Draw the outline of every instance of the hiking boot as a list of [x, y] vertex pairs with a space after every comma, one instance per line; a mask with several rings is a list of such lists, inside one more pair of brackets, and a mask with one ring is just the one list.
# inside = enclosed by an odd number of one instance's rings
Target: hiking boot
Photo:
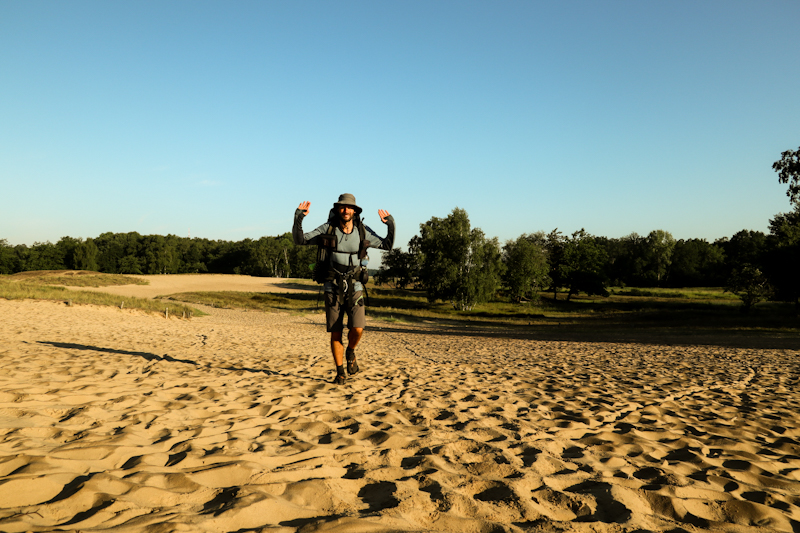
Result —
[[359, 368], [356, 359], [355, 352], [348, 349], [346, 355], [347, 371], [349, 375], [353, 375], [359, 372]]
[[343, 374], [337, 374], [335, 378], [332, 381], [333, 384], [340, 385], [345, 384], [346, 380], [346, 376]]

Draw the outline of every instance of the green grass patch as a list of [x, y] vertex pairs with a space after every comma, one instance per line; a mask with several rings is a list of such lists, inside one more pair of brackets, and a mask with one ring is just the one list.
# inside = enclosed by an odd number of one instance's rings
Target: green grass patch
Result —
[[[152, 313], [167, 314], [171, 316], [184, 317], [201, 316], [205, 313], [182, 303], [172, 302], [164, 302], [154, 299], [127, 297], [100, 292], [90, 291], [71, 290], [59, 285], [65, 285], [61, 283], [52, 284], [52, 280], [71, 277], [68, 275], [40, 274], [24, 273], [29, 275], [0, 275], [0, 298], [11, 300], [28, 299], [60, 301], [73, 305], [87, 304], [120, 307], [127, 309], [137, 309]], [[123, 283], [125, 276], [91, 273], [92, 275], [80, 276], [82, 282], [75, 286], [94, 287], [127, 284]], [[143, 280], [129, 277], [141, 284]], [[97, 278], [92, 282], [91, 277]]]
[[[209, 292], [189, 292], [172, 294], [164, 297], [171, 300], [208, 306], [216, 308], [239, 309], [248, 309], [268, 311], [273, 310], [296, 311], [306, 311], [315, 309], [317, 293], [267, 293], [224, 291], [211, 291]], [[322, 296], [320, 295], [319, 305], [322, 309]]]
[[[380, 320], [385, 328], [403, 328], [402, 323], [426, 323], [457, 331], [483, 332], [488, 335], [508, 335], [546, 340], [702, 344], [713, 344], [767, 348], [795, 348], [800, 345], [800, 322], [791, 305], [769, 302], [759, 303], [748, 316], [743, 314], [737, 297], [718, 288], [649, 289], [613, 288], [609, 297], [575, 295], [568, 303], [563, 292], [554, 300], [551, 293], [542, 295], [538, 301], [520, 304], [503, 300], [478, 305], [471, 311], [457, 311], [447, 302], [428, 302], [424, 291], [368, 286], [369, 304], [368, 317]], [[302, 283], [298, 280], [288, 280], [279, 286], [302, 291], [279, 293], [202, 292], [169, 295], [174, 300], [225, 308], [256, 309], [267, 311], [310, 312], [322, 313], [324, 305], [319, 285]]]
[[89, 271], [80, 271], [59, 270], [55, 271], [34, 271], [22, 272], [8, 276], [9, 280], [36, 284], [87, 287], [98, 287], [128, 285], [149, 285], [149, 281], [135, 277], [117, 274], [108, 274]]
[[[482, 322], [515, 325], [570, 320], [574, 321], [627, 320], [645, 322], [669, 318], [674, 320], [716, 317], [744, 322], [758, 321], [765, 316], [787, 316], [790, 322], [793, 317], [782, 304], [761, 303], [751, 315], [741, 315], [739, 301], [735, 296], [716, 288], [696, 289], [612, 289], [610, 297], [574, 295], [569, 302], [561, 292], [555, 300], [551, 293], [542, 295], [538, 302], [520, 303], [497, 301], [476, 305], [471, 311], [456, 311], [449, 302], [429, 302], [423, 291], [372, 287], [368, 289], [369, 306], [368, 313], [374, 317], [395, 320], [417, 321], [431, 319], [467, 322]], [[305, 289], [301, 292], [265, 293], [224, 291], [220, 292], [191, 292], [168, 295], [170, 299], [222, 308], [241, 309], [308, 311], [322, 310], [324, 297], [320, 292], [318, 285], [306, 285], [289, 282], [284, 286]]]
[[609, 289], [611, 299], [616, 296], [629, 297], [635, 297], [657, 299], [661, 298], [666, 299], [699, 300], [721, 303], [740, 303], [739, 297], [734, 294], [726, 291], [721, 288], [682, 288], [678, 289], [668, 288], [619, 288], [615, 287]]

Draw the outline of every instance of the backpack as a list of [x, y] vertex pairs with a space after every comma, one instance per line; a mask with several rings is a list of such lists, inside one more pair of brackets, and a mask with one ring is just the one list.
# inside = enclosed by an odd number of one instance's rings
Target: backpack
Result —
[[[337, 247], [335, 231], [337, 221], [335, 211], [331, 209], [328, 220], [328, 228], [326, 233], [318, 236], [316, 261], [312, 267], [312, 279], [318, 283], [334, 280], [334, 270], [331, 266], [332, 257]], [[358, 229], [360, 242], [357, 257], [359, 261], [353, 274], [355, 279], [363, 284], [368, 282], [368, 272], [366, 267], [361, 264], [361, 260], [368, 259], [367, 250], [370, 241], [366, 239], [366, 229], [359, 215], [355, 215], [354, 226]]]

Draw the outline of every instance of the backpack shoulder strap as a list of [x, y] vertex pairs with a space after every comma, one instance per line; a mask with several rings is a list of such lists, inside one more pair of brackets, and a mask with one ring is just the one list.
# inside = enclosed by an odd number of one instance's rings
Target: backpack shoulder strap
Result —
[[366, 238], [366, 230], [365, 226], [359, 217], [357, 220], [357, 225], [359, 233], [359, 237], [360, 241], [359, 243], [358, 258], [363, 260], [367, 255], [367, 249], [370, 243]]
[[359, 228], [359, 236], [361, 241], [364, 241], [366, 238], [366, 231], [365, 227], [363, 223], [359, 223], [358, 230]]

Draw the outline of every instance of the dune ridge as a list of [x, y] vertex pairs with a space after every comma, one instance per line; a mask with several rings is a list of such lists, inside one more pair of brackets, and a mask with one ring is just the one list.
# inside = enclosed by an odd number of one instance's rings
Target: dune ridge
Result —
[[378, 531], [799, 531], [800, 523], [800, 351], [528, 340], [471, 327], [458, 330], [371, 320], [359, 351], [363, 372], [339, 387], [329, 384], [332, 368], [322, 316], [207, 309], [209, 316], [187, 320], [159, 317], [134, 311], [48, 302], [0, 301], [0, 353], [5, 371], [0, 375], [0, 531], [267, 531], [293, 532]]

